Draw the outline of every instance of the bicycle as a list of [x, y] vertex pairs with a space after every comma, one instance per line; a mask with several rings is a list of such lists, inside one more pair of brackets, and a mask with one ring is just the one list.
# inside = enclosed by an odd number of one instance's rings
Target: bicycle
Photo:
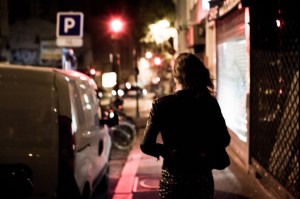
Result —
[[115, 148], [122, 150], [130, 150], [135, 141], [137, 136], [137, 128], [135, 123], [133, 119], [125, 114], [125, 113], [119, 110], [118, 110], [111, 106], [107, 106], [109, 107], [104, 107], [102, 108], [103, 112], [103, 116], [101, 120], [100, 119], [100, 124], [106, 124], [109, 128], [110, 134], [112, 138], [112, 143]]

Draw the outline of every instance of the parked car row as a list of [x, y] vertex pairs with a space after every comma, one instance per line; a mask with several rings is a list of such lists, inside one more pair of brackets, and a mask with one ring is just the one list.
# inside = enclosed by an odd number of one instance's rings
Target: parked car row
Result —
[[0, 189], [1, 197], [7, 195], [11, 198], [79, 198], [86, 199], [107, 190], [108, 182], [109, 158], [112, 145], [108, 127], [99, 125], [99, 117], [101, 110], [96, 94], [96, 85], [93, 79], [79, 72], [62, 70], [54, 68], [0, 64], [0, 167]]
[[147, 89], [140, 86], [131, 85], [128, 81], [127, 83], [118, 85], [110, 89], [98, 88], [98, 97], [103, 99], [104, 98], [110, 98], [112, 99], [117, 98], [136, 97], [136, 95], [141, 98], [147, 95], [148, 93]]
[[148, 93], [146, 89], [139, 86], [134, 86], [129, 83], [126, 83], [126, 88], [124, 92], [125, 94], [125, 96], [130, 97], [136, 97], [137, 94], [140, 97], [144, 97]]

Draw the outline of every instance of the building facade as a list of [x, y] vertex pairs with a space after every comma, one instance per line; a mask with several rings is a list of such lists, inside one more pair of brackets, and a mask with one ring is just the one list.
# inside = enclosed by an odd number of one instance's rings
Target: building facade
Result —
[[[218, 1], [212, 0], [208, 2], [193, 0], [182, 1], [177, 0], [177, 27], [179, 31], [179, 52], [187, 51], [196, 53], [206, 64], [215, 78], [217, 97], [232, 137], [230, 147], [237, 155], [240, 166], [257, 178], [266, 189], [276, 198], [299, 198], [299, 174], [299, 125], [298, 121], [299, 116], [299, 21], [296, 16], [296, 1], [288, 0], [283, 2], [235, 0]], [[203, 32], [196, 27], [206, 27]], [[209, 3], [209, 8], [204, 7]], [[203, 38], [201, 32], [205, 33]]]

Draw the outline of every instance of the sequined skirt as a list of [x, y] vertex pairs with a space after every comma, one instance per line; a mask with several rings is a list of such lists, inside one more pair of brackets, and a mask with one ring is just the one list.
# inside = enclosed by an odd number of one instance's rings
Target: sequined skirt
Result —
[[182, 174], [172, 173], [168, 171], [163, 169], [161, 175], [159, 192], [161, 199], [213, 199], [214, 189], [214, 185], [213, 176], [211, 171], [202, 171], [194, 173]]

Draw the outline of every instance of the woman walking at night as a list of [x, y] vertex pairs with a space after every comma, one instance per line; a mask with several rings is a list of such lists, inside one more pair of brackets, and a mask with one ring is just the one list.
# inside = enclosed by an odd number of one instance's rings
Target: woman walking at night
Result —
[[[143, 153], [156, 157], [158, 160], [161, 156], [163, 160], [159, 191], [161, 198], [166, 199], [212, 199], [214, 194], [214, 183], [212, 171], [215, 167], [213, 161], [216, 148], [224, 148], [230, 144], [230, 138], [225, 121], [218, 103], [213, 94], [214, 90], [214, 86], [209, 71], [202, 62], [196, 55], [189, 53], [182, 53], [176, 59], [173, 71], [174, 81], [176, 85], [175, 93], [154, 100], [147, 122], [144, 136], [140, 146]], [[161, 133], [163, 144], [155, 142], [159, 133]]]

